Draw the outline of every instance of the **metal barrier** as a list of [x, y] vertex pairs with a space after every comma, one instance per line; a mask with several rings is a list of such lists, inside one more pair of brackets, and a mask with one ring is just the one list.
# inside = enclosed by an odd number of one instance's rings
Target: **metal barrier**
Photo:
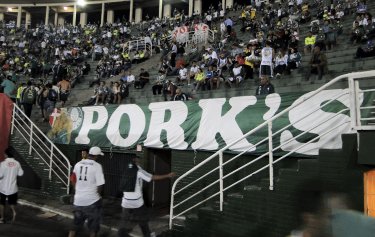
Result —
[[33, 154], [42, 160], [43, 164], [42, 165], [48, 167], [49, 177], [50, 181], [54, 176], [62, 183], [67, 190], [67, 194], [69, 194], [70, 186], [70, 179], [71, 165], [68, 159], [54, 144], [38, 127], [34, 124], [16, 104], [13, 104], [13, 115], [11, 123], [11, 132], [12, 136], [16, 131], [24, 140], [28, 146], [28, 154], [31, 155]]
[[[369, 129], [375, 130], [375, 112], [362, 113], [367, 110], [375, 109], [375, 106], [361, 106], [364, 93], [368, 93], [375, 92], [375, 89], [361, 90], [359, 87], [359, 80], [371, 77], [375, 77], [375, 70], [369, 71], [345, 74], [335, 78], [296, 103], [282, 111], [250, 131], [230, 144], [224, 147], [179, 177], [172, 186], [171, 197], [169, 227], [172, 228], [173, 220], [183, 215], [193, 209], [207, 202], [215, 197], [219, 196], [219, 210], [223, 211], [224, 196], [224, 192], [260, 172], [266, 170], [269, 172], [269, 189], [273, 191], [274, 185], [274, 164], [279, 162], [309, 145], [322, 137], [343, 126], [349, 126], [353, 131]], [[335, 125], [330, 128], [319, 135], [313, 137], [309, 140], [297, 147], [287, 149], [282, 156], [275, 159], [274, 156], [275, 151], [279, 151], [296, 141], [299, 137], [309, 135], [307, 134], [321, 125], [321, 124], [312, 123], [310, 128], [296, 136], [279, 142], [281, 143], [274, 147], [273, 138], [294, 125], [311, 116], [319, 110], [326, 107], [345, 96], [349, 98], [350, 106], [337, 112], [331, 117], [323, 122], [335, 121]], [[301, 118], [286, 126], [277, 131], [272, 130], [274, 121], [283, 116], [288, 115], [289, 111], [305, 103], [324, 90], [335, 84], [346, 80], [348, 83], [348, 88], [333, 96], [335, 97], [319, 105], [317, 109], [310, 111]], [[260, 130], [267, 131], [268, 135], [262, 140], [224, 162], [223, 157], [223, 153], [242, 140], [247, 138]], [[268, 151], [249, 162], [224, 175], [223, 168], [244, 154], [252, 150], [258, 146], [268, 143]], [[224, 186], [224, 180], [255, 163], [268, 157], [268, 164], [248, 174], [229, 185]], [[189, 179], [189, 175], [198, 170], [209, 169], [208, 163], [211, 161], [217, 162], [217, 166], [192, 181]], [[210, 175], [214, 175], [218, 178], [209, 181], [209, 184], [203, 185], [196, 190], [191, 190], [190, 194], [186, 194], [189, 188], [191, 188]], [[215, 185], [220, 190], [207, 197], [204, 196], [203, 200], [197, 201], [193, 199]], [[182, 191], [186, 192], [178, 203], [176, 200], [176, 195], [183, 194]], [[349, 115], [350, 119], [338, 119], [342, 114]], [[186, 180], [186, 185], [181, 184], [177, 191], [177, 186], [182, 180]], [[181, 205], [185, 203], [187, 207], [183, 208]], [[178, 214], [176, 208], [182, 209]], [[368, 122], [374, 120], [374, 125]]]

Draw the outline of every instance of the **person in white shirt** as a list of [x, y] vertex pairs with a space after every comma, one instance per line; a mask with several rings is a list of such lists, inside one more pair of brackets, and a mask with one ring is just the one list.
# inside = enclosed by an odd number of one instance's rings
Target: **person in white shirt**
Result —
[[183, 64], [181, 64], [181, 68], [179, 70], [179, 75], [177, 76], [176, 83], [179, 85], [184, 85], [180, 83], [182, 83], [188, 79], [188, 71]]
[[74, 218], [72, 227], [69, 233], [69, 237], [75, 237], [77, 231], [79, 231], [87, 219], [88, 220], [87, 224], [90, 232], [90, 237], [95, 237], [100, 229], [102, 205], [102, 200], [101, 195], [105, 181], [102, 166], [96, 161], [99, 156], [104, 156], [104, 154], [99, 147], [90, 147], [88, 158], [80, 161], [74, 166], [73, 172], [71, 179], [73, 185], [75, 189], [74, 202]]
[[143, 236], [148, 237], [152, 236], [150, 229], [148, 224], [149, 216], [147, 209], [144, 204], [143, 193], [142, 194], [143, 181], [149, 182], [153, 180], [154, 181], [172, 178], [175, 176], [174, 172], [162, 175], [153, 175], [149, 173], [142, 169], [139, 165], [139, 157], [135, 157], [124, 169], [123, 176], [120, 185], [121, 191], [123, 191], [123, 196], [121, 204], [122, 208], [122, 223], [119, 229], [118, 234], [119, 237], [128, 237], [134, 226], [138, 224], [142, 230]]
[[271, 42], [267, 40], [266, 43], [265, 48], [264, 46], [261, 52], [261, 61], [259, 73], [260, 74], [259, 77], [264, 76], [273, 77], [273, 61], [275, 56], [274, 49], [270, 46], [271, 44]]
[[192, 65], [189, 72], [188, 81], [188, 85], [192, 84], [191, 83], [191, 80], [194, 80], [196, 74], [197, 74], [199, 67], [200, 66], [198, 66], [196, 61], [194, 61], [193, 60]]
[[4, 214], [6, 201], [7, 199], [12, 211], [13, 216], [11, 221], [14, 222], [16, 217], [16, 212], [15, 207], [17, 203], [18, 195], [17, 177], [22, 176], [24, 172], [19, 162], [12, 158], [8, 148], [5, 153], [5, 159], [0, 165], [0, 223], [4, 223]]

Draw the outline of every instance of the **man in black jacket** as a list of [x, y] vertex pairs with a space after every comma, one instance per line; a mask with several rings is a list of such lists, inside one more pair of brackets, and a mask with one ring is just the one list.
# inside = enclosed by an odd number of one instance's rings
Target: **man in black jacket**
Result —
[[274, 87], [269, 81], [269, 80], [268, 76], [261, 76], [260, 80], [260, 84], [257, 88], [256, 91], [256, 95], [266, 95], [270, 94], [275, 93], [275, 91]]

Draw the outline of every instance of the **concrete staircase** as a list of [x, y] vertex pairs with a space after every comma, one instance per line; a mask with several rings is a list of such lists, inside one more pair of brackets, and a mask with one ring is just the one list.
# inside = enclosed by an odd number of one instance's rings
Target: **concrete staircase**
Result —
[[[318, 158], [300, 159], [290, 159], [288, 165], [283, 167], [277, 166], [274, 190], [269, 191], [269, 178], [265, 176], [260, 177], [255, 181], [248, 181], [237, 189], [231, 189], [225, 194], [223, 212], [219, 211], [218, 201], [207, 204], [196, 211], [192, 211], [187, 214], [184, 221], [175, 222], [172, 231], [164, 232], [163, 236], [189, 237], [196, 236], [214, 236], [218, 237], [231, 236], [241, 237], [246, 236], [261, 236], [274, 237], [287, 236], [290, 231], [297, 227], [299, 217], [296, 208], [298, 200], [295, 195], [295, 188], [302, 183], [314, 177], [319, 177], [324, 184], [324, 188], [337, 190], [339, 188], [346, 190], [354, 204], [355, 209], [359, 210], [363, 209], [363, 184], [363, 173], [364, 167], [357, 165], [357, 142], [356, 135], [343, 135], [343, 148], [335, 150], [320, 150]], [[202, 196], [207, 196], [210, 194], [205, 192]], [[197, 173], [196, 179], [202, 174]], [[224, 170], [225, 174], [231, 170]]]
[[[50, 197], [57, 198], [67, 194], [67, 189], [57, 177], [53, 176], [49, 180], [49, 170], [47, 166], [36, 152], [33, 152], [30, 156], [27, 141], [23, 141], [22, 137], [18, 134], [13, 134], [10, 139], [10, 144], [14, 149], [17, 153], [17, 157], [22, 158], [33, 170], [37, 174], [41, 180], [41, 190], [39, 190], [39, 194]], [[39, 148], [39, 152], [42, 153], [42, 152]]]

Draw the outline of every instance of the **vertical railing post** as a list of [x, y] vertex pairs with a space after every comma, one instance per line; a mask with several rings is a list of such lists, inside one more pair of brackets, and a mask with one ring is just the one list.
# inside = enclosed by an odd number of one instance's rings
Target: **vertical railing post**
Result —
[[[360, 93], [359, 82], [358, 80], [354, 80], [354, 92], [355, 100], [356, 117], [356, 124], [357, 126], [361, 126], [362, 125], [361, 120], [361, 111], [360, 109], [361, 105], [359, 91]], [[364, 97], [364, 92], [363, 95]]]
[[170, 209], [169, 224], [169, 229], [172, 229], [173, 216], [174, 200], [174, 189], [172, 186], [171, 195]]
[[273, 140], [272, 125], [272, 121], [269, 121], [268, 124], [268, 132], [269, 150], [269, 185], [269, 189], [272, 190], [273, 190], [274, 186], [274, 180], [273, 161]]
[[224, 200], [223, 195], [223, 153], [221, 150], [219, 153], [219, 177], [220, 193], [220, 211], [223, 211], [223, 204]]
[[54, 146], [53, 148], [53, 143], [51, 143], [50, 156], [49, 171], [49, 178], [51, 181], [52, 175], [52, 167], [53, 161], [52, 163], [53, 159], [53, 152]]
[[69, 162], [68, 162], [67, 177], [67, 194], [71, 193], [70, 192], [70, 180], [71, 166]]
[[355, 89], [354, 80], [350, 75], [348, 78], [349, 96], [350, 115], [351, 123], [351, 128], [354, 129], [357, 127], [357, 123], [356, 104], [356, 100], [355, 95], [356, 97]]
[[[34, 125], [31, 121], [30, 119], [30, 124], [31, 124], [30, 128], [30, 132], [29, 145], [29, 155], [33, 154], [32, 153], [32, 147], [33, 135]], [[27, 121], [24, 122], [27, 123]]]
[[16, 104], [13, 104], [13, 113], [12, 120], [11, 133], [13, 136], [14, 132], [15, 121], [16, 111]]

